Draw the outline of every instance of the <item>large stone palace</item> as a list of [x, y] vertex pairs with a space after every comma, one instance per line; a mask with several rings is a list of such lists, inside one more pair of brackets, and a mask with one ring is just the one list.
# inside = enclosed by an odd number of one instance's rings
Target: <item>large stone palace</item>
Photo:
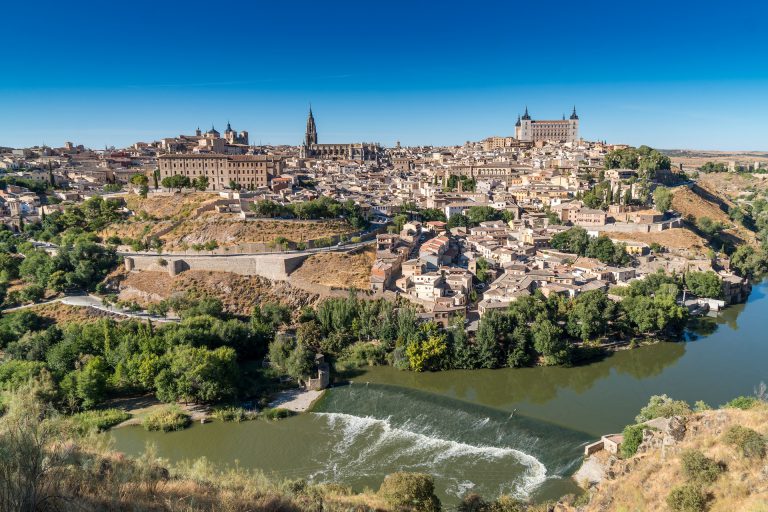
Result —
[[363, 162], [377, 161], [383, 152], [382, 147], [377, 143], [351, 143], [319, 144], [316, 125], [313, 115], [312, 109], [310, 108], [306, 126], [306, 130], [304, 140], [301, 149], [301, 156], [305, 158], [315, 158], [325, 160], [349, 160]]
[[562, 120], [533, 120], [529, 114], [526, 106], [525, 113], [521, 118], [519, 115], [515, 127], [515, 138], [522, 141], [530, 141], [534, 142], [547, 140], [556, 141], [575, 142], [579, 140], [579, 119], [574, 105], [572, 114], [567, 120], [564, 115]]

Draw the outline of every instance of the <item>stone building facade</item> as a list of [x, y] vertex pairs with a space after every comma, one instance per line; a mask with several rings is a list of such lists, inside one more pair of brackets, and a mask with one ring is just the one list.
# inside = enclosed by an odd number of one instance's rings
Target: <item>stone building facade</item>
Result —
[[268, 187], [272, 178], [280, 175], [284, 165], [280, 158], [269, 155], [234, 155], [212, 154], [168, 154], [158, 156], [158, 164], [161, 180], [166, 177], [176, 175], [182, 175], [192, 179], [202, 176], [208, 177], [210, 190], [221, 190], [229, 188], [231, 183], [235, 183], [245, 189], [254, 189]]
[[515, 138], [524, 141], [531, 141], [533, 142], [551, 140], [556, 141], [575, 142], [579, 140], [579, 118], [574, 107], [571, 116], [567, 120], [564, 115], [562, 120], [533, 120], [529, 114], [526, 106], [525, 113], [521, 118], [519, 115], [515, 127]]

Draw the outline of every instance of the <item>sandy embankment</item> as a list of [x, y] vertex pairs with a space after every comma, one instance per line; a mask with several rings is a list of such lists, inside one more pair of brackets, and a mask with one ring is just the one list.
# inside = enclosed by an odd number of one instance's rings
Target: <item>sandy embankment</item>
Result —
[[310, 409], [313, 404], [323, 395], [324, 391], [311, 390], [293, 389], [280, 392], [275, 399], [269, 405], [268, 407], [285, 409], [295, 412], [304, 412]]

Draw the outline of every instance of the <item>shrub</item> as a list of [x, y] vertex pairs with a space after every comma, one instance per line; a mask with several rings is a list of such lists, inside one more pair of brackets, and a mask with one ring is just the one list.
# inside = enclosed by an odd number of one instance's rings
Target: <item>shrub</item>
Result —
[[660, 417], [668, 418], [674, 416], [690, 414], [691, 410], [689, 406], [685, 401], [672, 399], [665, 394], [663, 395], [655, 395], [651, 397], [648, 404], [642, 408], [635, 420], [639, 423]]
[[269, 420], [275, 420], [287, 418], [295, 414], [291, 411], [286, 409], [278, 408], [267, 408], [262, 410], [260, 414], [261, 418]]
[[130, 414], [124, 411], [117, 409], [105, 409], [101, 410], [95, 410], [78, 413], [72, 417], [82, 432], [94, 429], [98, 431], [104, 431], [130, 418]]
[[643, 425], [627, 425], [623, 431], [623, 440], [620, 447], [620, 455], [624, 458], [632, 457], [636, 452], [643, 438], [643, 432], [650, 427]]
[[365, 342], [358, 342], [344, 349], [340, 358], [336, 362], [334, 367], [338, 370], [346, 370], [368, 366], [372, 366], [385, 364], [386, 360], [386, 350], [382, 344], [377, 345]]
[[757, 432], [752, 429], [738, 425], [735, 425], [726, 432], [724, 439], [725, 442], [737, 448], [745, 458], [763, 458], [766, 452], [765, 439]]
[[241, 407], [221, 407], [214, 410], [212, 416], [220, 421], [229, 422], [240, 422], [255, 419], [256, 414]]
[[711, 410], [711, 407], [703, 401], [701, 400], [700, 400], [694, 403], [694, 411], [697, 412], [701, 412]]
[[707, 500], [707, 496], [698, 485], [691, 484], [686, 484], [673, 488], [666, 500], [667, 504], [671, 510], [679, 512], [699, 512], [705, 510]]
[[394, 508], [407, 511], [435, 512], [440, 510], [440, 501], [434, 493], [434, 481], [430, 475], [419, 473], [398, 472], [385, 476], [378, 493], [383, 499]]
[[735, 408], [743, 410], [747, 410], [753, 407], [759, 403], [758, 399], [754, 397], [742, 396], [733, 399], [722, 406], [724, 408]]
[[716, 461], [706, 456], [701, 452], [697, 450], [685, 450], [681, 456], [681, 462], [683, 470], [688, 480], [695, 483], [706, 484], [713, 483], [724, 470], [724, 467]]
[[479, 494], [471, 493], [463, 497], [457, 508], [459, 512], [487, 512], [489, 509], [489, 503], [484, 500]]
[[143, 427], [149, 431], [161, 431], [165, 432], [182, 430], [191, 424], [191, 417], [177, 406], [171, 405], [160, 409], [148, 415], [142, 422]]

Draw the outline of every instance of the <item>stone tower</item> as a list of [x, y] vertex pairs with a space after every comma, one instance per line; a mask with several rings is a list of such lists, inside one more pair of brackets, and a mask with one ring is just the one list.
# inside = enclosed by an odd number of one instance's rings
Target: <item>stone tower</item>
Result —
[[574, 142], [579, 141], [579, 118], [576, 112], [575, 104], [572, 113], [569, 119], [569, 135], [568, 140]]

